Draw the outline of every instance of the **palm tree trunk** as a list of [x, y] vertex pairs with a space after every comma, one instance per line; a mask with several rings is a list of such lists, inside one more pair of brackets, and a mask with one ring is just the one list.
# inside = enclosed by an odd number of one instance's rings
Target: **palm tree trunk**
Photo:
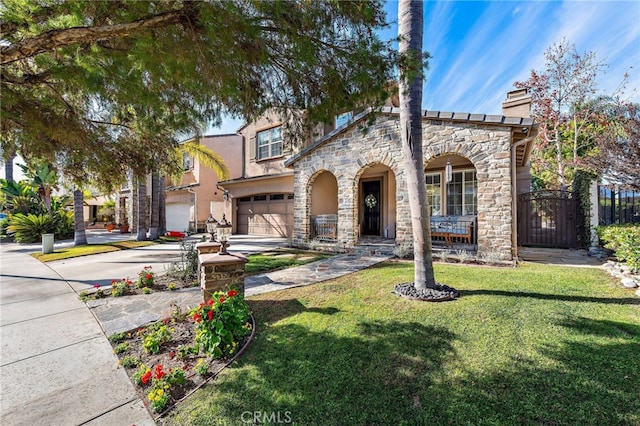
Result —
[[13, 171], [14, 165], [13, 163], [15, 158], [15, 154], [11, 154], [5, 161], [5, 180], [10, 183], [14, 181], [14, 175]]
[[165, 181], [165, 177], [161, 176], [159, 180], [159, 198], [158, 196], [159, 204], [159, 230], [158, 228], [159, 235], [164, 235], [166, 232], [166, 214]]
[[138, 222], [137, 230], [137, 234], [136, 241], [143, 241], [147, 240], [147, 221], [146, 206], [147, 200], [146, 179], [146, 175], [137, 180], [137, 224]]
[[423, 1], [400, 0], [399, 5], [399, 54], [406, 59], [401, 61], [400, 72], [401, 76], [399, 85], [400, 99], [401, 140], [404, 168], [406, 176], [412, 227], [415, 265], [414, 270], [414, 286], [420, 290], [436, 287], [432, 261], [432, 249], [430, 235], [430, 220], [427, 202], [422, 147], [422, 122], [421, 113], [423, 72], [422, 49], [423, 27]]
[[86, 245], [88, 244], [86, 236], [84, 218], [84, 205], [83, 192], [76, 188], [73, 192], [74, 220], [74, 246]]
[[159, 186], [160, 178], [158, 172], [153, 172], [151, 179], [151, 214], [150, 233], [149, 238], [152, 240], [157, 240], [159, 237], [159, 212], [160, 204], [159, 200], [160, 194], [160, 184]]

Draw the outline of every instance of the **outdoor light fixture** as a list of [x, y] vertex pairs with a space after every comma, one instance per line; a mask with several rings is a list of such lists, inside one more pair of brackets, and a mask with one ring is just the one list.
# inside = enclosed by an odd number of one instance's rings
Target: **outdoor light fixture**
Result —
[[211, 213], [208, 219], [207, 219], [205, 223], [206, 227], [206, 231], [210, 234], [210, 240], [208, 241], [212, 242], [215, 241], [215, 237], [216, 229], [218, 225], [218, 221], [214, 218], [212, 214]]
[[450, 162], [448, 159], [445, 169], [445, 183], [447, 183], [451, 182], [452, 178], [452, 167]]
[[217, 239], [221, 244], [221, 248], [219, 254], [225, 255], [228, 254], [227, 250], [228, 242], [230, 238], [232, 231], [232, 225], [226, 218], [224, 213], [222, 219], [220, 222], [218, 222], [216, 230], [217, 232]]

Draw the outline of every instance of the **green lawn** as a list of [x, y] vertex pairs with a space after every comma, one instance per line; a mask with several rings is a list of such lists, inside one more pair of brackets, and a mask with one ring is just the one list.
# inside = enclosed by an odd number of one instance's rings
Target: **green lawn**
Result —
[[525, 264], [517, 269], [436, 265], [437, 280], [457, 288], [463, 296], [454, 302], [430, 303], [404, 300], [390, 293], [394, 284], [412, 280], [412, 263], [388, 262], [362, 272], [319, 284], [249, 298], [257, 323], [256, 339], [239, 360], [216, 379], [186, 400], [166, 422], [177, 425], [242, 424], [256, 414], [268, 423], [290, 419], [300, 425], [640, 425], [640, 301], [632, 292], [619, 287], [601, 270]]
[[247, 275], [252, 275], [274, 270], [298, 266], [315, 261], [325, 259], [333, 256], [333, 254], [316, 252], [310, 252], [292, 249], [280, 249], [278, 250], [270, 251], [257, 254], [252, 254], [247, 256], [248, 262], [245, 267], [245, 271]]
[[127, 240], [124, 241], [100, 244], [92, 244], [81, 246], [58, 249], [51, 253], [43, 254], [41, 252], [31, 253], [31, 255], [42, 262], [46, 262], [84, 256], [136, 248], [143, 247], [155, 244], [153, 241], [137, 241]]

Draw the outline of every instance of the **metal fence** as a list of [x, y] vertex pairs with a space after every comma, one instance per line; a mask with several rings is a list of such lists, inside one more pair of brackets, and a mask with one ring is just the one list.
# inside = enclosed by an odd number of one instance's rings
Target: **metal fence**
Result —
[[316, 240], [333, 242], [337, 241], [338, 219], [338, 215], [334, 214], [324, 214], [311, 217], [311, 238]]
[[599, 224], [602, 225], [631, 223], [640, 223], [640, 192], [637, 192], [621, 189], [599, 186]]

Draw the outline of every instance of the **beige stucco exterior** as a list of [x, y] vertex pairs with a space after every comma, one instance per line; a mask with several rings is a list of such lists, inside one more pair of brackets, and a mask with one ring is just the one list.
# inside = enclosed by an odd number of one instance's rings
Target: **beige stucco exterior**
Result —
[[[183, 215], [187, 212], [183, 209], [172, 208], [177, 205], [188, 206], [188, 218], [180, 219], [187, 223], [191, 231], [206, 229], [204, 224], [211, 213], [219, 221], [224, 213], [229, 218], [232, 214], [232, 206], [230, 198], [225, 196], [224, 190], [218, 187], [218, 177], [215, 171], [205, 166], [196, 158], [191, 158], [191, 168], [184, 171], [180, 184], [175, 184], [168, 180], [164, 183], [166, 188], [165, 203], [167, 207], [167, 223], [181, 223], [170, 217], [170, 213]], [[240, 177], [242, 173], [243, 152], [242, 139], [240, 135], [228, 135], [212, 135], [204, 136], [200, 139], [201, 143], [220, 155], [229, 169], [229, 175], [231, 179]], [[179, 232], [184, 229], [175, 229]]]

